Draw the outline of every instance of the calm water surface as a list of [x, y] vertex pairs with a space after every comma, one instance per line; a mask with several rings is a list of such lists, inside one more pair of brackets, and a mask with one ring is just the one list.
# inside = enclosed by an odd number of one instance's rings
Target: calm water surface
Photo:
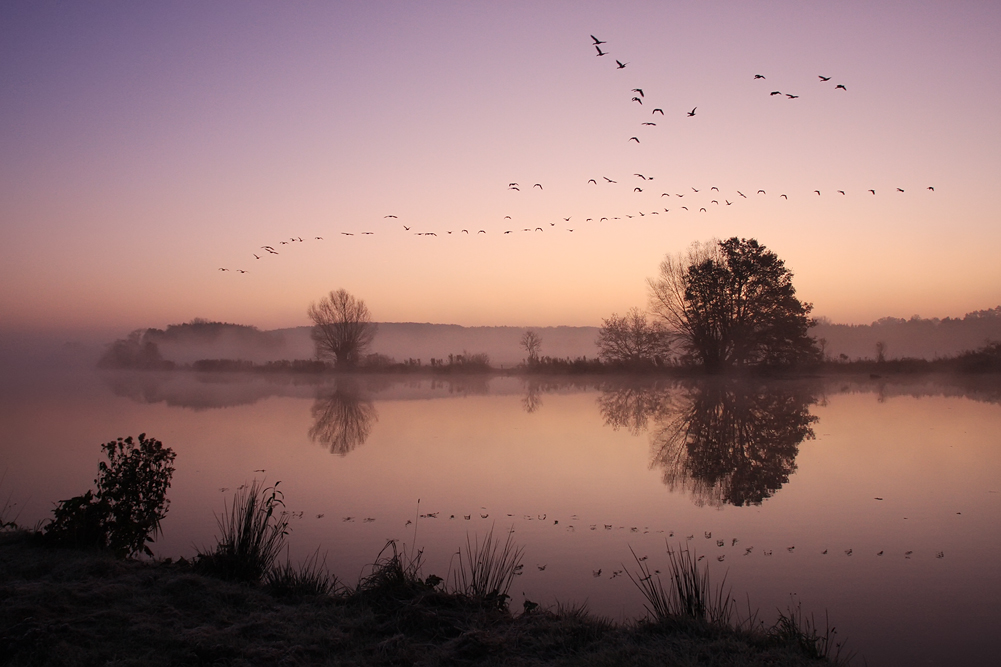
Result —
[[177, 451], [170, 510], [155, 551], [162, 556], [188, 556], [215, 543], [216, 518], [237, 487], [256, 478], [279, 484], [293, 512], [292, 558], [302, 558], [319, 547], [334, 574], [353, 583], [390, 538], [425, 549], [425, 572], [444, 575], [466, 536], [509, 531], [525, 550], [525, 571], [511, 590], [515, 609], [525, 597], [546, 604], [586, 601], [590, 610], [619, 620], [643, 615], [642, 599], [622, 570], [635, 566], [629, 548], [663, 570], [667, 545], [695, 548], [718, 581], [722, 576], [769, 621], [793, 599], [822, 620], [826, 611], [840, 634], [873, 665], [994, 664], [1001, 591], [1001, 392], [997, 383], [966, 386], [945, 380], [852, 381], [632, 383], [605, 379], [557, 382], [504, 378], [352, 378], [326, 379], [173, 373], [108, 374], [88, 371], [4, 378], [0, 408], [0, 473], [7, 470], [0, 497], [17, 503], [20, 523], [30, 525], [47, 517], [55, 501], [84, 492], [94, 479], [103, 441], [144, 431]]

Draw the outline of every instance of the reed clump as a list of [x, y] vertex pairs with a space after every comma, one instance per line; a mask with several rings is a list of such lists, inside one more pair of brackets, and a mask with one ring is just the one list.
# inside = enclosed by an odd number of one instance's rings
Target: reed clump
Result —
[[459, 565], [453, 576], [453, 591], [478, 600], [504, 608], [509, 598], [508, 593], [515, 577], [522, 568], [523, 547], [516, 546], [510, 531], [503, 544], [495, 538], [493, 526], [481, 542], [478, 535], [471, 541], [467, 533], [465, 551], [458, 551]]
[[196, 558], [196, 567], [201, 571], [224, 579], [247, 582], [261, 582], [272, 569], [280, 553], [285, 549], [289, 526], [290, 515], [285, 509], [283, 493], [278, 489], [279, 482], [266, 488], [257, 479], [249, 485], [242, 487], [235, 494], [232, 502], [217, 519], [220, 535], [217, 539], [217, 546], [210, 552], [199, 552]]

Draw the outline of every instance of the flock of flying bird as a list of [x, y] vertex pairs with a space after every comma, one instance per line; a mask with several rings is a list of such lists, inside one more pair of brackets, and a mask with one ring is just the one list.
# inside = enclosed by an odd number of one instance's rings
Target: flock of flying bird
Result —
[[[653, 187], [654, 176], [634, 172], [633, 177], [641, 180], [633, 182], [632, 193], [636, 194], [660, 192], [657, 198], [658, 205], [654, 207], [649, 203], [644, 211], [636, 210], [626, 213], [619, 211], [619, 215], [566, 216], [562, 218], [561, 231], [574, 232], [579, 224], [598, 223], [671, 214], [708, 213], [718, 207], [722, 210], [750, 197], [742, 191], [736, 189], [723, 195], [719, 187], [701, 188], [692, 187], [682, 192]], [[412, 230], [412, 224], [402, 224], [403, 230], [417, 236], [429, 237], [465, 235], [474, 236], [492, 234], [487, 229], [474, 226], [449, 230]], [[557, 221], [531, 222], [527, 227], [515, 227], [491, 232], [500, 235], [553, 231], [561, 223]], [[596, 178], [587, 179], [586, 186], [618, 186], [620, 181], [603, 175], [600, 181]], [[643, 87], [631, 88], [631, 102], [643, 106], [648, 97]], [[262, 245], [262, 253], [252, 253], [255, 260], [260, 260], [269, 255], [280, 255], [280, 250], [271, 245]], [[599, 58], [610, 54], [601, 48], [608, 43], [590, 35]], [[374, 231], [347, 232], [342, 230], [339, 234], [346, 237], [376, 235]], [[277, 242], [281, 245], [292, 245], [305, 242], [302, 237], [296, 236]], [[787, 99], [797, 99], [799, 94], [770, 91], [770, 96], [783, 96]], [[507, 191], [522, 192], [522, 184], [513, 181], [507, 184]], [[249, 270], [220, 267], [218, 271], [246, 274]], [[534, 183], [525, 190], [544, 192], [546, 188], [540, 183]], [[755, 197], [768, 194], [764, 189], [747, 189]], [[666, 115], [662, 107], [652, 108], [651, 115]], [[663, 207], [663, 197], [674, 197], [672, 206]], [[617, 70], [625, 69], [630, 63], [615, 60]], [[641, 123], [642, 127], [657, 127], [655, 122], [648, 120]], [[844, 189], [834, 189], [834, 193], [840, 196], [849, 196]], [[818, 75], [821, 83], [828, 83], [833, 77]], [[694, 117], [699, 106], [685, 112], [688, 117]], [[820, 197], [827, 190], [815, 189], [810, 193]], [[834, 89], [848, 92], [845, 84], [836, 84]], [[628, 141], [640, 144], [640, 136], [631, 136]], [[754, 74], [753, 80], [767, 80], [763, 74]], [[905, 194], [905, 188], [895, 187], [896, 194]], [[505, 215], [500, 222], [514, 221], [510, 215]], [[877, 190], [873, 188], [866, 191], [870, 196], [876, 196]], [[788, 200], [789, 196], [784, 193], [778, 195], [779, 199]], [[384, 219], [398, 219], [398, 215], [385, 215]], [[323, 236], [314, 236], [311, 240], [322, 241]], [[934, 187], [928, 186], [925, 190], [934, 192]], [[574, 219], [575, 227], [566, 226]]]

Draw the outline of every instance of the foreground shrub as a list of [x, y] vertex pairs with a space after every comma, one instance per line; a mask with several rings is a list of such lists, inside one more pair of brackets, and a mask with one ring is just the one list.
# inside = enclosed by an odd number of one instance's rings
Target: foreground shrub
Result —
[[645, 607], [653, 620], [661, 623], [676, 619], [689, 619], [716, 625], [729, 625], [732, 619], [733, 603], [729, 589], [724, 590], [726, 576], [716, 588], [711, 586], [708, 567], [700, 568], [696, 552], [679, 546], [677, 552], [668, 548], [670, 584], [665, 588], [659, 575], [651, 574], [648, 565], [632, 552], [639, 571], [634, 573], [627, 570], [627, 574], [646, 599]]
[[267, 571], [264, 577], [264, 583], [272, 594], [278, 597], [295, 598], [326, 595], [334, 593], [338, 586], [337, 578], [326, 568], [326, 558], [319, 559], [319, 547], [311, 556], [298, 566], [294, 566], [291, 562], [286, 551], [286, 560], [284, 564], [273, 567]]
[[272, 568], [278, 556], [284, 548], [288, 533], [289, 515], [284, 508], [283, 493], [277, 489], [278, 484], [265, 488], [256, 480], [250, 485], [241, 487], [234, 496], [233, 502], [217, 520], [221, 535], [215, 548], [212, 552], [198, 554], [196, 565], [201, 571], [229, 580], [259, 583]]
[[153, 555], [146, 543], [153, 542], [161, 530], [160, 525], [167, 512], [169, 501], [166, 496], [174, 469], [172, 464], [176, 455], [171, 448], [163, 446], [161, 442], [141, 432], [136, 443], [131, 436], [101, 445], [109, 461], [99, 463], [99, 475], [95, 481], [96, 491], [89, 490], [83, 495], [60, 501], [53, 513], [54, 519], [42, 529], [44, 538], [49, 543], [68, 546], [106, 548], [122, 559], [140, 552]]

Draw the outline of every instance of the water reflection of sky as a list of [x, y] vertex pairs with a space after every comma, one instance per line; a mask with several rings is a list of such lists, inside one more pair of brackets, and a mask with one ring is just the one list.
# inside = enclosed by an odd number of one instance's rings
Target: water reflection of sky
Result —
[[751, 603], [769, 613], [795, 593], [807, 610], [828, 611], [836, 625], [875, 664], [902, 664], [928, 658], [983, 662], [991, 630], [1001, 618], [994, 603], [1001, 591], [1001, 577], [992, 564], [1001, 545], [1001, 452], [998, 447], [1001, 417], [996, 388], [921, 381], [904, 384], [864, 381], [617, 383], [605, 379], [558, 382], [512, 378], [363, 378], [316, 381], [310, 378], [90, 373], [3, 389], [0, 468], [8, 471], [2, 494], [19, 503], [22, 524], [43, 519], [54, 501], [83, 492], [95, 477], [100, 442], [146, 430], [179, 453], [164, 536], [155, 549], [163, 555], [190, 555], [196, 546], [212, 544], [217, 513], [236, 487], [258, 476], [281, 481], [289, 508], [302, 514], [293, 531], [293, 556], [321, 547], [334, 573], [352, 582], [389, 537], [425, 547], [429, 570], [443, 575], [468, 531], [512, 530], [526, 549], [526, 569], [513, 590], [516, 605], [523, 595], [546, 603], [587, 600], [592, 610], [617, 618], [642, 614], [641, 599], [621, 571], [632, 547], [656, 566], [666, 560], [664, 542], [690, 544]]

